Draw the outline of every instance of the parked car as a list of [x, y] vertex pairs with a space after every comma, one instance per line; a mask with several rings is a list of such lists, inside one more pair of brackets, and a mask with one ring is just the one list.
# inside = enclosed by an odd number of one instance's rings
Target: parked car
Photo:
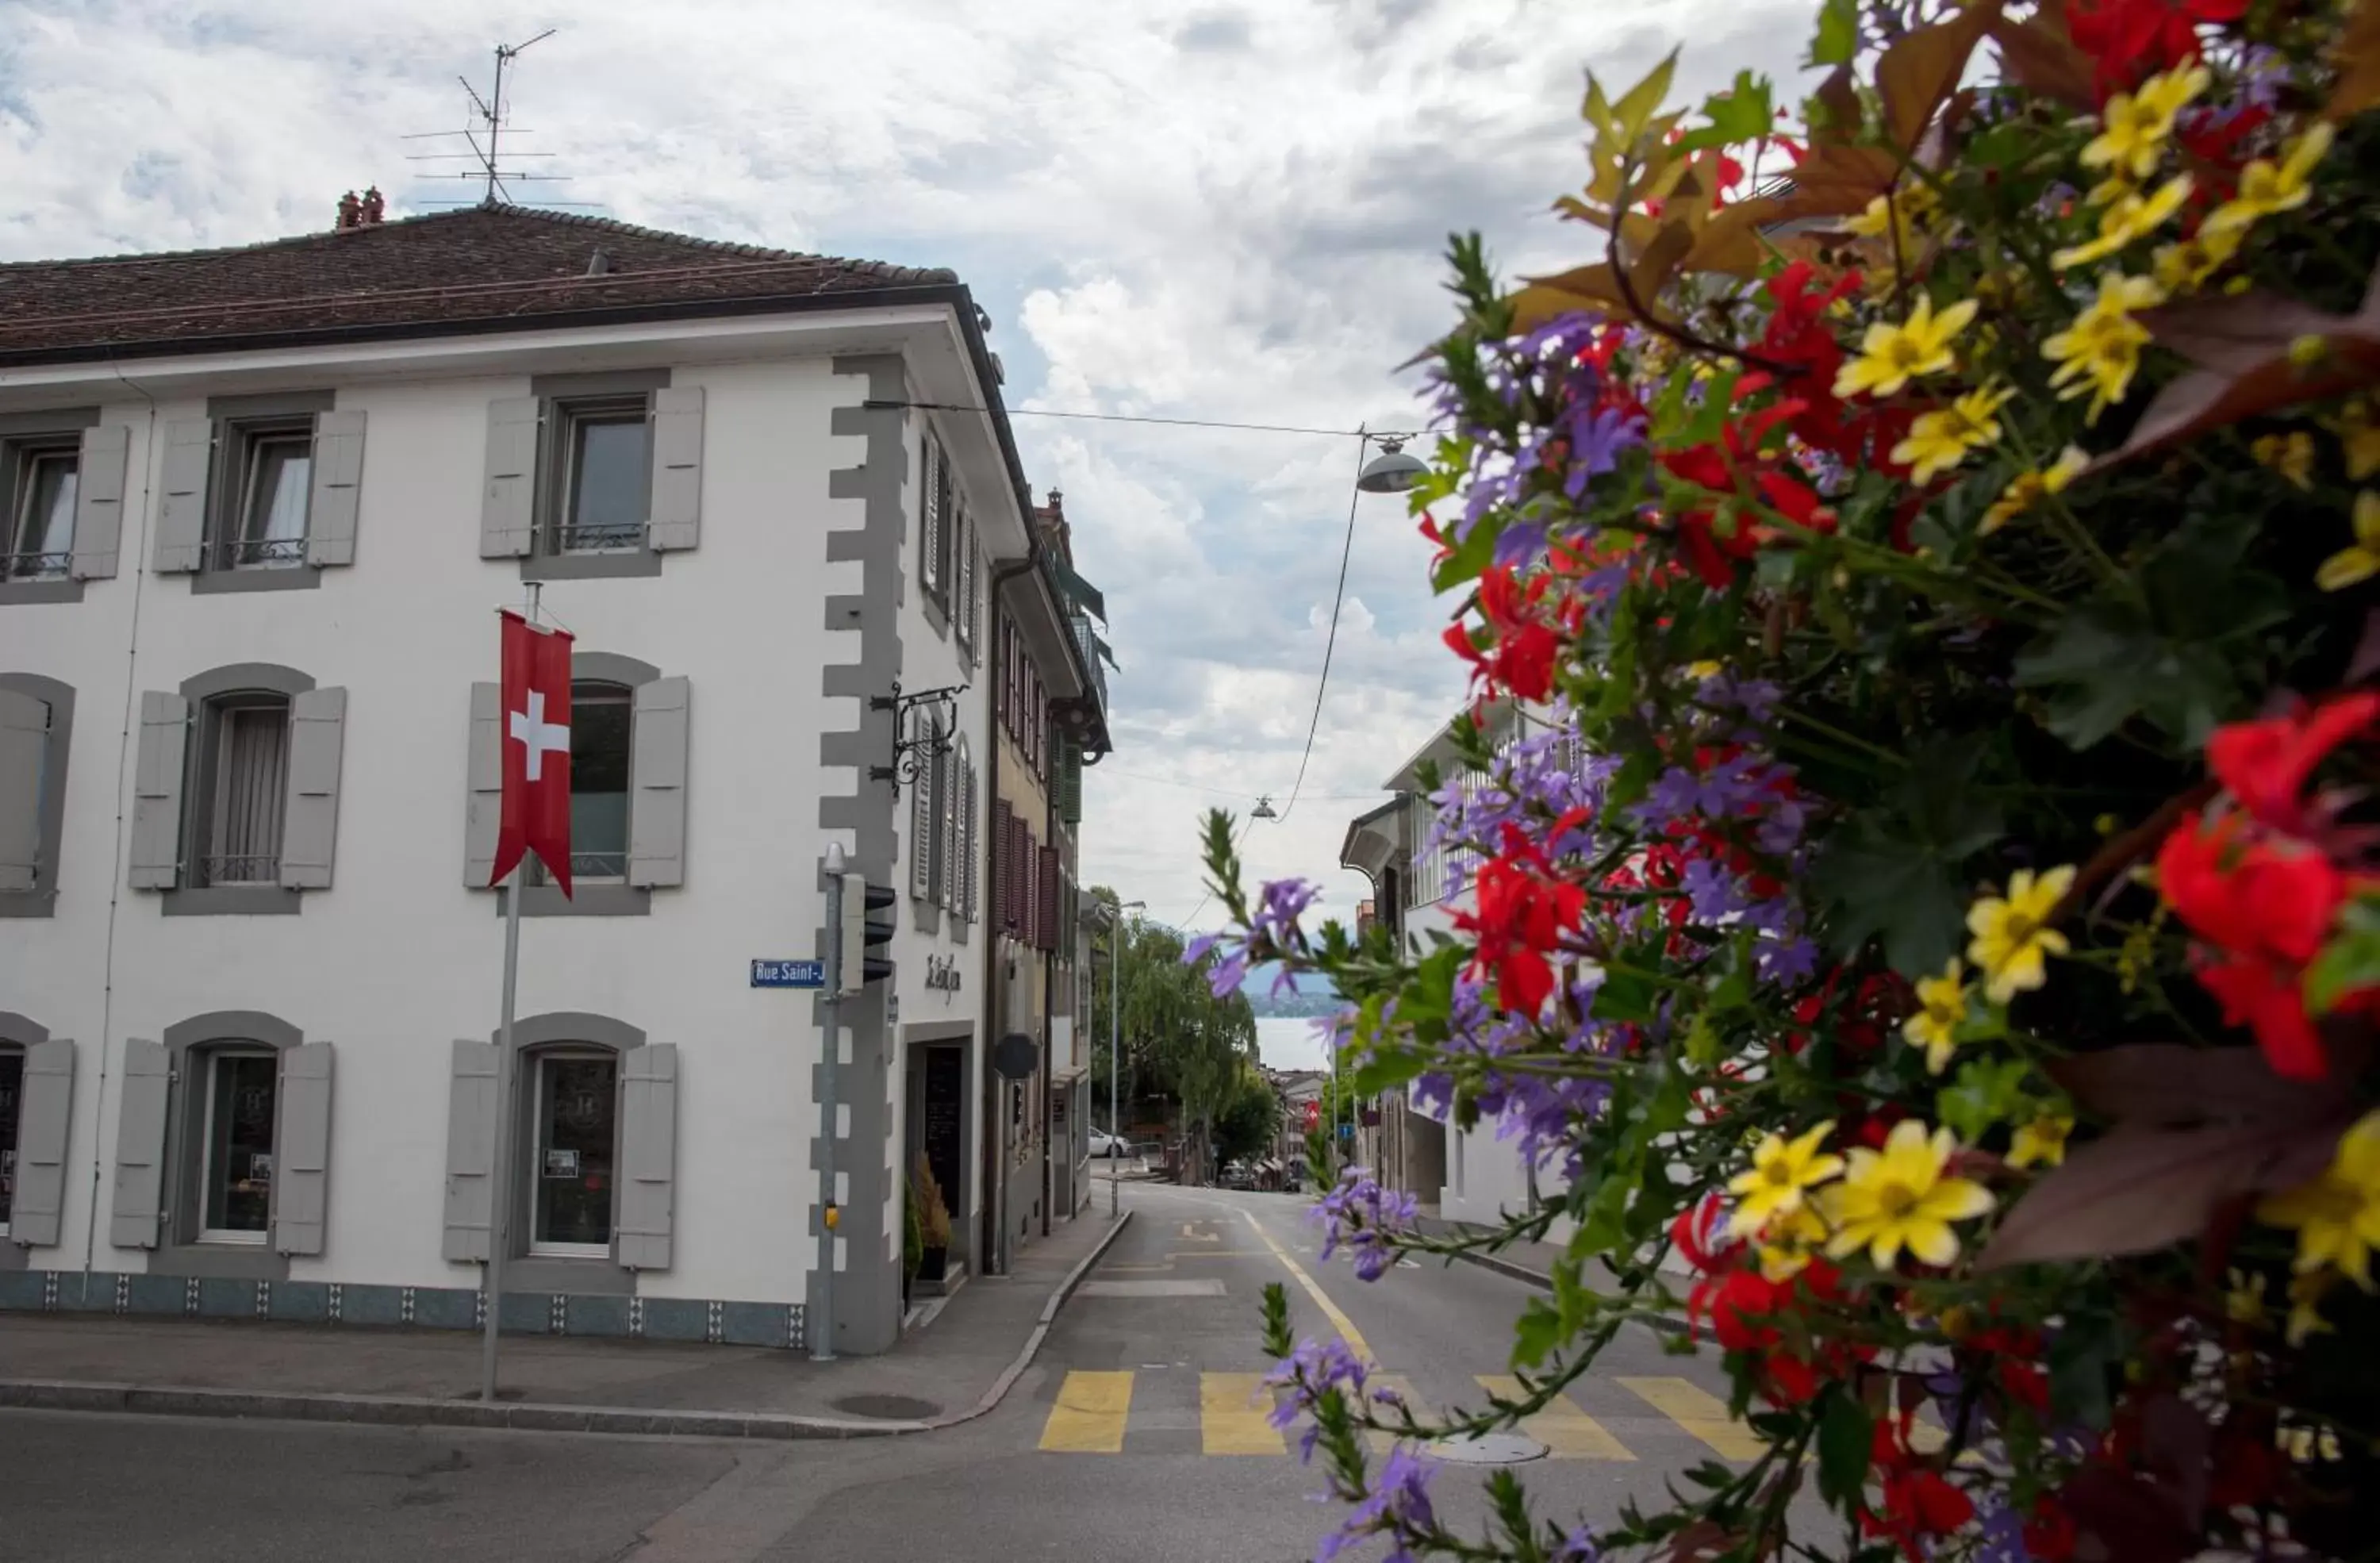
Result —
[[1226, 1189], [1240, 1190], [1250, 1190], [1256, 1188], [1257, 1179], [1254, 1169], [1245, 1162], [1236, 1161], [1225, 1166], [1220, 1176], [1220, 1186]]
[[1096, 1158], [1115, 1158], [1128, 1156], [1132, 1153], [1129, 1143], [1121, 1137], [1093, 1129], [1088, 1133], [1088, 1155]]

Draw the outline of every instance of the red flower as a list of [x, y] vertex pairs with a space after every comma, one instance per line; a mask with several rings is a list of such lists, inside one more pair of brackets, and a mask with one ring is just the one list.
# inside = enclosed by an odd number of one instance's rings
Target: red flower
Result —
[[1937, 1472], [1926, 1466], [1906, 1447], [1904, 1435], [1888, 1422], [1876, 1425], [1871, 1456], [1881, 1484], [1881, 1508], [1870, 1508], [1862, 1515], [1862, 1530], [1866, 1535], [1890, 1537], [1912, 1563], [1925, 1563], [1925, 1539], [1949, 1534], [1973, 1521], [1974, 1508], [1967, 1495]]
[[2201, 52], [2197, 29], [2202, 24], [2236, 22], [2246, 13], [2248, 0], [2099, 0], [2095, 5], [2075, 5], [2069, 13], [2069, 29], [2074, 43], [2095, 60], [2095, 84], [2102, 103], [2113, 92], [2128, 89], [2145, 75], [2175, 66]]
[[2206, 745], [2209, 766], [2226, 788], [2256, 819], [2294, 835], [2304, 833], [2307, 822], [2300, 795], [2313, 769], [2337, 746], [2367, 732], [2380, 715], [2380, 693], [2361, 692], [2282, 717], [2232, 724], [2217, 730]]
[[1553, 988], [1553, 972], [1547, 954], [1556, 947], [1562, 932], [1579, 928], [1585, 900], [1584, 888], [1553, 877], [1549, 866], [1512, 824], [1504, 827], [1504, 854], [1482, 863], [1475, 878], [1475, 912], [1456, 914], [1456, 927], [1478, 937], [1472, 971], [1492, 968], [1498, 976], [1500, 1004], [1510, 1012], [1535, 1016]]
[[2203, 938], [2228, 951], [2270, 953], [2299, 965], [2312, 960], [2322, 948], [2348, 888], [2344, 876], [2326, 859], [2304, 849], [2251, 836], [2242, 816], [2226, 816], [2207, 830], [2195, 812], [2185, 818], [2161, 846], [2157, 862], [2160, 889], [2180, 915]]
[[2071, 1516], [2051, 1496], [2044, 1495], [2036, 1499], [2033, 1515], [2022, 1526], [2022, 1534], [2024, 1548], [2037, 1563], [2065, 1563], [2073, 1554], [2077, 1542], [2077, 1528]]
[[2305, 1010], [2297, 973], [2257, 955], [2202, 958], [2196, 972], [2200, 984], [2221, 1003], [2227, 1024], [2249, 1025], [2274, 1072], [2289, 1078], [2318, 1081], [2327, 1075], [2327, 1060], [2318, 1036]]
[[1524, 588], [1512, 566], [1495, 564], [1482, 574], [1478, 589], [1479, 607], [1486, 623], [1484, 646], [1472, 629], [1460, 622], [1448, 628], [1443, 640], [1455, 654], [1473, 666], [1473, 685], [1486, 685], [1489, 692], [1506, 691], [1524, 700], [1544, 701], [1551, 695], [1553, 669], [1561, 648], [1561, 638], [1544, 619], [1542, 603], [1557, 578], [1540, 573]]

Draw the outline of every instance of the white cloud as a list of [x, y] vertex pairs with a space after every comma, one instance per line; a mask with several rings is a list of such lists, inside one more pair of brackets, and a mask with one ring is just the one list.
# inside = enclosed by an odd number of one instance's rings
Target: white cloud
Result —
[[[1424, 415], [1393, 369], [1449, 323], [1439, 257], [1448, 230], [1480, 227], [1510, 268], [1548, 270], [1593, 247], [1546, 212], [1577, 180], [1581, 67], [1631, 80], [1677, 40], [1690, 42], [1680, 91], [1708, 89], [1743, 67], [1790, 73], [1807, 8], [1798, 0], [1663, 0], [1620, 9], [1505, 0], [1148, 0], [1127, 6], [1086, 0], [891, 0], [828, 6], [678, 0], [661, 7], [607, 0], [493, 11], [462, 0], [19, 0], [0, 11], [0, 258], [237, 244], [327, 225], [339, 191], [378, 181], [400, 212], [468, 186], [424, 182], [405, 156], [452, 144], [399, 139], [464, 123], [457, 72], [485, 83], [488, 41], [562, 29], [521, 58], [514, 87], [517, 145], [574, 182], [550, 188], [625, 220], [715, 236], [958, 268], [995, 320], [1013, 406], [1344, 429], [1413, 428]], [[1019, 439], [1037, 486], [1063, 489], [1082, 568], [1111, 607], [1117, 752], [1087, 793], [1086, 872], [1177, 920], [1199, 899], [1195, 826], [1203, 806], [1286, 802], [1305, 745], [1358, 453], [1352, 439], [1017, 418]], [[1461, 698], [1462, 670], [1437, 643], [1445, 614], [1426, 590], [1427, 549], [1395, 500], [1361, 500], [1338, 643], [1301, 798], [1285, 824], [1253, 826], [1245, 847], [1256, 872], [1318, 877], [1342, 915], [1364, 888], [1335, 864], [1344, 823]]]

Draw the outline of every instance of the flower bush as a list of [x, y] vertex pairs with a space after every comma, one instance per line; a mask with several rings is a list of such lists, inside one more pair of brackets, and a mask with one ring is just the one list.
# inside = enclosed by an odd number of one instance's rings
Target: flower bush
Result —
[[1796, 115], [1749, 72], [1694, 109], [1667, 107], [1674, 60], [1622, 92], [1588, 77], [1589, 179], [1558, 209], [1591, 231], [1603, 259], [1506, 290], [1471, 238], [1451, 251], [1460, 323], [1434, 350], [1438, 459], [1415, 502], [1477, 705], [1456, 733], [1470, 778], [1436, 777], [1439, 838], [1471, 849], [1453, 941], [1427, 951], [1297, 921], [1307, 886], [1243, 887], [1226, 819], [1208, 822], [1209, 876], [1234, 920], [1220, 981], [1253, 959], [1328, 971], [1356, 1006], [1345, 1042], [1362, 1091], [1408, 1091], [1460, 1125], [1496, 1121], [1556, 1193], [1493, 1234], [1423, 1240], [1366, 1173], [1347, 1169], [1324, 1215], [1378, 1276], [1390, 1250], [1555, 1239], [1554, 1287], [1518, 1320], [1512, 1357], [1526, 1393], [1447, 1424], [1485, 1429], [1548, 1404], [1621, 1329], [1663, 1323], [1721, 1352], [1759, 1460], [1700, 1467], [1669, 1502], [1585, 1534], [1498, 1474], [1485, 1535], [1451, 1531], [1409, 1451], [1379, 1467], [1363, 1430], [1419, 1426], [1337, 1342], [1291, 1349], [1284, 1299], [1268, 1300], [1287, 1406], [1348, 1508], [1323, 1553], [1377, 1535], [1398, 1556], [1569, 1557], [2184, 1559], [2206, 1549], [2348, 1557], [2380, 1537], [2380, 1132], [2371, 1045], [2380, 1005], [2380, 838], [2369, 802], [2380, 721], [2380, 0], [1825, 3], [1811, 53], [1825, 79]]

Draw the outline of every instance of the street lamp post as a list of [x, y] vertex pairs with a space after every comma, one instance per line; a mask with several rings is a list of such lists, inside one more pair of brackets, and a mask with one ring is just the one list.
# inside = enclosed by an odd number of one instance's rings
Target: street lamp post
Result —
[[1119, 1166], [1114, 1145], [1120, 1139], [1119, 1084], [1120, 1080], [1120, 975], [1124, 909], [1146, 909], [1145, 900], [1118, 904], [1111, 934], [1111, 1100], [1109, 1171], [1111, 1186], [1111, 1218], [1115, 1218], [1119, 1212]]

